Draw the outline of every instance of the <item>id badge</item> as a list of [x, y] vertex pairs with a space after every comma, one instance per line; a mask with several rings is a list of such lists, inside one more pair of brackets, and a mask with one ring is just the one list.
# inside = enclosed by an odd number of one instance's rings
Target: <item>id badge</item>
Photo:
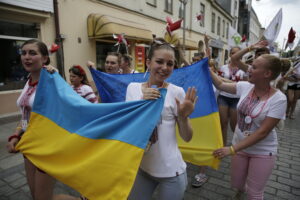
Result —
[[243, 133], [245, 137], [247, 137], [251, 135], [252, 133], [252, 131], [244, 131]]
[[28, 125], [27, 120], [21, 120], [22, 129], [25, 130], [26, 130], [26, 129]]

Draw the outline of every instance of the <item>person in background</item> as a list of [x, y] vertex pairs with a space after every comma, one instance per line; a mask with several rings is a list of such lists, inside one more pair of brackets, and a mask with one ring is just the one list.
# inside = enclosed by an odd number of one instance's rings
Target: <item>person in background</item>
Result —
[[127, 54], [123, 54], [121, 57], [120, 68], [122, 70], [122, 74], [136, 73], [140, 73], [139, 72], [134, 70], [134, 68], [133, 70], [131, 66], [132, 64], [132, 58], [131, 56]]
[[119, 53], [115, 52], [109, 52], [107, 56], [105, 61], [105, 65], [104, 68], [106, 73], [113, 74], [121, 74], [122, 72], [121, 67], [120, 69], [121, 59], [121, 55]]
[[[285, 115], [287, 102], [286, 97], [281, 91], [271, 86], [271, 81], [275, 79], [281, 71], [281, 63], [278, 57], [266, 54], [260, 56], [254, 60], [252, 66], [249, 70], [249, 82], [243, 81], [235, 83], [225, 83], [219, 79], [217, 75], [211, 72], [214, 85], [219, 89], [239, 96], [240, 98], [237, 106], [238, 114], [238, 121], [232, 141], [232, 145], [218, 149], [213, 152], [214, 156], [221, 159], [232, 154], [231, 163], [231, 182], [233, 188], [239, 189], [234, 198], [239, 199], [244, 191], [247, 193], [247, 199], [263, 200], [264, 189], [273, 169], [276, 158], [278, 142], [275, 127], [281, 119], [285, 119]], [[240, 55], [249, 50], [244, 48], [232, 56]], [[254, 48], [259, 45], [251, 47]]]
[[151, 145], [148, 151], [144, 154], [135, 182], [128, 199], [131, 200], [151, 200], [155, 189], [158, 188], [157, 198], [163, 200], [163, 199], [182, 200], [188, 183], [187, 181], [186, 166], [178, 147], [176, 137], [176, 124], [178, 125], [179, 133], [183, 140], [187, 142], [191, 140], [193, 132], [188, 116], [193, 112], [195, 103], [197, 99], [195, 88], [189, 88], [186, 94], [182, 88], [174, 85], [165, 81], [172, 74], [175, 63], [175, 50], [161, 38], [156, 38], [151, 46], [146, 63], [149, 70], [150, 76], [147, 82], [141, 83], [130, 83], [127, 88], [126, 101], [130, 101], [144, 99], [154, 100], [160, 97], [160, 91], [156, 88], [166, 88], [167, 92], [163, 110], [161, 114], [161, 121], [152, 135], [151, 140]]
[[[238, 96], [224, 91], [220, 91], [218, 97], [217, 101], [219, 106], [219, 111], [221, 123], [222, 132], [223, 140], [223, 144], [225, 145], [227, 144], [227, 140], [228, 122], [230, 125], [230, 127], [233, 132], [236, 125], [237, 119], [237, 115], [236, 106], [239, 100]], [[230, 63], [222, 66], [219, 70], [219, 74], [221, 77], [234, 82], [237, 82], [244, 79], [245, 73], [241, 70], [238, 67], [235, 63], [231, 62]], [[234, 54], [240, 50], [240, 48], [238, 47], [233, 47], [230, 51], [230, 56], [234, 55]]]
[[291, 119], [295, 119], [295, 109], [297, 102], [300, 97], [300, 60], [297, 60], [294, 65], [295, 67], [291, 69], [291, 72], [284, 76], [284, 80], [288, 81], [287, 91], [288, 101], [288, 105], [287, 109], [286, 116]]
[[69, 70], [70, 76], [70, 80], [72, 88], [76, 91], [79, 95], [87, 100], [92, 103], [98, 103], [98, 99], [93, 90], [90, 86], [85, 72], [83, 68], [79, 65], [73, 65]]
[[[205, 52], [207, 52], [202, 56], [208, 57], [209, 61], [208, 62], [210, 69], [216, 72], [217, 72], [217, 64], [215, 60], [211, 58], [210, 51], [208, 43], [209, 43], [209, 38], [205, 33], [204, 39], [204, 44], [203, 43], [203, 42], [199, 42], [198, 45], [200, 50], [203, 50], [203, 46], [205, 44]], [[200, 187], [207, 182], [208, 178], [208, 177], [206, 174], [206, 172], [207, 166], [199, 166], [199, 171], [194, 177], [192, 181], [191, 185], [196, 188]], [[213, 86], [214, 93], [216, 98], [217, 98], [218, 94], [218, 90]], [[200, 52], [202, 53], [204, 54], [204, 52]]]

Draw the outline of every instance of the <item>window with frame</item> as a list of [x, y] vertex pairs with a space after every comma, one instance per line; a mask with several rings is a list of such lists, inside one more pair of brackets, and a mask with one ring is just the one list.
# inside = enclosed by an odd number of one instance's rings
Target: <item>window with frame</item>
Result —
[[235, 1], [234, 6], [234, 11], [235, 13], [233, 14], [236, 14], [237, 8], [237, 1]]
[[156, 6], [155, 7], [157, 6], [157, 1], [155, 0], [146, 0], [146, 3], [152, 6]]
[[0, 55], [1, 53], [0, 60], [0, 91], [4, 91], [22, 89], [27, 81], [28, 72], [23, 68], [21, 61], [20, 53], [20, 48], [25, 41], [29, 39], [38, 37], [38, 28], [37, 24], [31, 23], [22, 23], [16, 22], [0, 21]]
[[237, 20], [236, 17], [233, 21], [233, 25], [234, 29], [236, 28], [236, 24]]
[[212, 17], [211, 26], [211, 32], [214, 33], [215, 33], [215, 13], [212, 13]]
[[201, 27], [205, 27], [205, 20], [204, 22], [205, 18], [205, 5], [201, 3], [200, 4], [200, 13], [202, 17], [201, 16], [200, 25]]
[[222, 37], [225, 37], [225, 20], [223, 20], [222, 23]]
[[183, 19], [184, 17], [184, 8], [182, 7], [184, 7], [182, 3], [180, 3], [179, 10], [179, 18]]
[[221, 19], [222, 18], [218, 17], [217, 26], [217, 35], [221, 36], [220, 35], [220, 29], [221, 23]]
[[229, 23], [227, 21], [226, 34], [226, 39], [228, 39], [229, 35]]
[[165, 0], [165, 12], [167, 12], [171, 14], [173, 13], [173, 0]]

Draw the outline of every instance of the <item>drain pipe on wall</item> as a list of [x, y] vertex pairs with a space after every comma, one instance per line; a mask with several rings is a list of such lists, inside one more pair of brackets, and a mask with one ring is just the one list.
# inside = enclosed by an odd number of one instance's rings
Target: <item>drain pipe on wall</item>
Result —
[[55, 39], [55, 43], [60, 46], [56, 54], [57, 63], [57, 67], [61, 76], [65, 79], [64, 61], [63, 41], [62, 35], [60, 33], [59, 16], [58, 6], [58, 2], [57, 0], [53, 0], [54, 10], [55, 29], [56, 38]]

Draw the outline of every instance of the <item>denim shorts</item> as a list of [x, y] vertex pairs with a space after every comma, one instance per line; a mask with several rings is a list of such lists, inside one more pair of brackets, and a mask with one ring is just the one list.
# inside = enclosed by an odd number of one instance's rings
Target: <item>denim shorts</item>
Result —
[[288, 85], [287, 89], [290, 90], [300, 90], [300, 84], [295, 84], [291, 85]]
[[217, 101], [219, 106], [226, 106], [233, 109], [236, 109], [239, 99], [240, 98], [234, 98], [228, 97], [221, 95], [219, 95]]
[[183, 173], [177, 176], [164, 178], [156, 177], [154, 177], [143, 171], [144, 170], [139, 169], [134, 185], [128, 198], [128, 200], [152, 200], [152, 196], [157, 187], [157, 191], [158, 190], [156, 194], [157, 195], [157, 199], [164, 200], [182, 200], [188, 183], [187, 179], [187, 175], [186, 172]]

